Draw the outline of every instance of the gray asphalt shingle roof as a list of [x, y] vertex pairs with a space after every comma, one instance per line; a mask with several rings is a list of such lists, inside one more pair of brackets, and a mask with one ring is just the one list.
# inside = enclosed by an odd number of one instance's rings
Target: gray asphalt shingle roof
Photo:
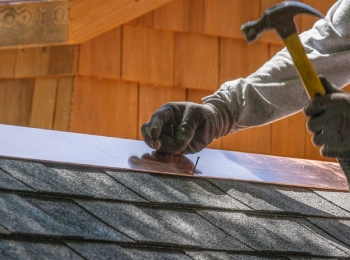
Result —
[[154, 174], [98, 169], [75, 166], [41, 163], [17, 160], [0, 159], [0, 259], [190, 259], [350, 259], [350, 193], [343, 192], [325, 191], [225, 180], [202, 179]]

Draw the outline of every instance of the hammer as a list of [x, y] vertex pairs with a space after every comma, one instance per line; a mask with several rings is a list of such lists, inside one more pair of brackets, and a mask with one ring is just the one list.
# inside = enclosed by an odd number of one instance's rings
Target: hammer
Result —
[[[294, 1], [285, 1], [273, 6], [265, 11], [262, 17], [255, 21], [251, 21], [241, 26], [241, 29], [248, 42], [251, 42], [258, 38], [261, 33], [269, 29], [275, 29], [277, 33], [284, 43], [291, 56], [300, 77], [310, 99], [316, 95], [325, 95], [326, 92], [312, 64], [308, 58], [305, 50], [301, 42], [297, 33], [297, 29], [294, 22], [294, 17], [299, 14], [311, 14], [323, 18], [324, 16], [319, 12], [313, 8], [303, 3]], [[348, 184], [350, 185], [350, 161], [342, 158], [337, 158], [338, 161], [347, 179]]]
[[262, 17], [258, 20], [249, 22], [241, 26], [241, 29], [248, 42], [251, 42], [258, 38], [261, 33], [269, 29], [275, 29], [277, 33], [284, 43], [291, 56], [300, 77], [310, 99], [311, 98], [318, 94], [322, 95], [326, 94], [325, 90], [312, 64], [307, 56], [304, 48], [298, 36], [296, 27], [294, 22], [294, 18], [296, 15], [304, 13], [314, 15], [323, 18], [324, 16], [319, 12], [313, 8], [303, 3], [294, 1], [286, 1], [273, 6], [265, 11]]

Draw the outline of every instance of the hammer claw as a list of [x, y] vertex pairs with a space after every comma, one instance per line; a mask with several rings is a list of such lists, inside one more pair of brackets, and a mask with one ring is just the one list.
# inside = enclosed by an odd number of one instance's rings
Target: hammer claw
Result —
[[314, 15], [320, 17], [324, 17], [321, 13], [309, 6], [303, 3], [294, 1], [285, 1], [273, 6], [265, 11], [262, 17], [258, 20], [249, 22], [243, 25], [241, 29], [248, 42], [251, 42], [258, 38], [261, 33], [269, 29], [275, 29], [278, 34], [285, 44], [291, 56], [308, 95], [310, 98], [318, 94], [325, 95], [325, 90], [312, 65], [306, 54], [305, 50], [297, 34], [297, 29], [294, 22], [294, 17], [299, 14], [305, 13]]

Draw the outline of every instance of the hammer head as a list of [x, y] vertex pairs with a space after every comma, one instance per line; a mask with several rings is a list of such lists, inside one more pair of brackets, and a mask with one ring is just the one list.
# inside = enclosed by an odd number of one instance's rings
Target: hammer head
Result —
[[251, 42], [258, 38], [260, 34], [266, 30], [275, 29], [280, 37], [283, 39], [298, 31], [297, 30], [294, 21], [294, 17], [299, 14], [309, 14], [317, 16], [323, 18], [324, 16], [319, 12], [313, 8], [301, 2], [293, 1], [285, 1], [273, 6], [265, 11], [263, 15], [260, 19], [255, 21], [251, 21], [241, 26], [241, 30], [245, 36], [248, 42]]

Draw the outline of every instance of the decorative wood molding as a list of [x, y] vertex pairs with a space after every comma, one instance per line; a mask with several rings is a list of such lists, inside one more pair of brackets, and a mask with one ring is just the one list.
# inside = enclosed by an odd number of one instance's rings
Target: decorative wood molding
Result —
[[6, 4], [1, 3], [0, 8], [0, 33], [2, 36], [0, 39], [0, 46], [27, 45], [32, 44], [55, 43], [62, 43], [67, 41], [68, 37], [69, 9], [69, 1], [45, 1], [47, 2], [16, 3], [12, 4], [7, 2]]

